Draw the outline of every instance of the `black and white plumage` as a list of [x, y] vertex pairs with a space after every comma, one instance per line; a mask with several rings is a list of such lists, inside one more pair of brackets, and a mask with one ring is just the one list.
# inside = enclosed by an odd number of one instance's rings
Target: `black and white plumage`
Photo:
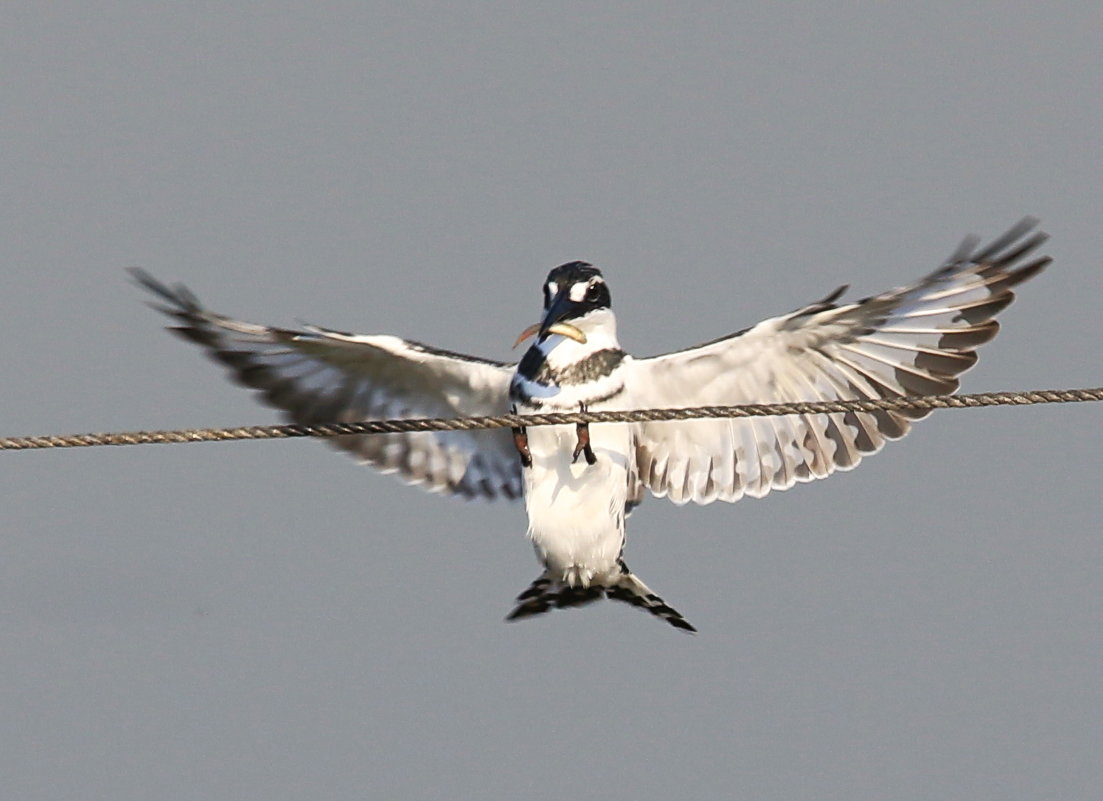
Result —
[[[620, 349], [608, 287], [600, 271], [583, 261], [561, 265], [547, 276], [542, 321], [525, 332], [536, 337], [518, 365], [483, 360], [387, 335], [355, 335], [315, 327], [287, 330], [241, 322], [206, 311], [185, 287], [166, 287], [141, 270], [133, 270], [137, 282], [160, 298], [156, 307], [175, 318], [179, 334], [202, 345], [240, 380], [299, 423], [418, 417], [495, 415], [512, 408], [521, 413], [875, 398], [952, 393], [959, 387], [958, 376], [976, 363], [975, 349], [997, 335], [995, 316], [1014, 299], [1012, 288], [1041, 271], [1051, 259], [1033, 255], [1046, 238], [1028, 218], [985, 247], [968, 238], [941, 267], [918, 282], [851, 303], [838, 304], [841, 292], [733, 335], [662, 356], [635, 359]], [[531, 538], [545, 570], [519, 598], [511, 620], [609, 597], [639, 606], [685, 630], [695, 629], [627, 569], [623, 558], [625, 517], [647, 491], [680, 504], [755, 497], [852, 468], [929, 413], [912, 410], [592, 426], [352, 436], [326, 440], [376, 467], [431, 490], [469, 498], [526, 497]]]

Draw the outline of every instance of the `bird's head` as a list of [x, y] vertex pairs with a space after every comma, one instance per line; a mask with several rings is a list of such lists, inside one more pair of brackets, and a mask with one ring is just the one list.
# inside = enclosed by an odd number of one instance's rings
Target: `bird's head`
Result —
[[610, 292], [599, 269], [586, 262], [576, 261], [561, 265], [550, 272], [543, 286], [544, 301], [542, 320], [523, 331], [514, 346], [535, 334], [539, 343], [551, 335], [557, 334], [584, 345], [593, 334], [606, 333], [615, 338]]

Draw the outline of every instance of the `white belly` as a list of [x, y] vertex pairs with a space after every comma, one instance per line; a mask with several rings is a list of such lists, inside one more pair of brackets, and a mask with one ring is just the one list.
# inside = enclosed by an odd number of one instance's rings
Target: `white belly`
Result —
[[624, 511], [627, 492], [628, 459], [632, 458], [630, 426], [618, 424], [594, 425], [588, 429], [596, 464], [588, 465], [583, 454], [572, 464], [572, 455], [577, 439], [575, 426], [531, 427], [527, 429], [533, 466], [525, 470], [525, 496], [529, 519], [529, 534], [539, 556], [549, 569], [552, 578], [575, 586], [599, 583], [620, 573], [618, 562], [623, 543]]

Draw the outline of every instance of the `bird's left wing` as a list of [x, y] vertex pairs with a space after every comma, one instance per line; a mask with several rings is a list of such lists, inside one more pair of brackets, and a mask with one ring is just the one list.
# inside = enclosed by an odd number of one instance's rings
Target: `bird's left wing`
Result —
[[[1051, 259], [1029, 256], [1046, 238], [1029, 218], [989, 245], [978, 250], [976, 240], [966, 240], [942, 267], [914, 284], [845, 305], [834, 304], [843, 290], [787, 315], [769, 319], [741, 333], [687, 350], [630, 362], [633, 405], [652, 408], [877, 398], [952, 393], [959, 387], [957, 376], [976, 363], [975, 349], [995, 336], [999, 327], [993, 317], [1015, 298], [1011, 288], [1039, 272]], [[926, 416], [926, 411], [877, 412], [649, 423], [638, 425], [636, 456], [641, 484], [677, 503], [739, 500], [744, 494], [756, 497], [857, 466], [861, 458], [909, 432], [910, 422]]]
[[[150, 304], [179, 322], [171, 331], [203, 346], [211, 357], [227, 365], [236, 381], [262, 392], [266, 403], [284, 410], [290, 420], [300, 423], [351, 422], [375, 419], [500, 415], [507, 409], [512, 366], [436, 349], [392, 336], [348, 334], [310, 326], [300, 330], [287, 330], [238, 321], [205, 310], [194, 295], [183, 286], [168, 287], [140, 269], [131, 270], [136, 281], [164, 303]], [[362, 461], [432, 491], [449, 492], [467, 497], [518, 498], [521, 494], [521, 476], [518, 457], [508, 430], [489, 430], [346, 436], [326, 439], [329, 444], [352, 453]]]

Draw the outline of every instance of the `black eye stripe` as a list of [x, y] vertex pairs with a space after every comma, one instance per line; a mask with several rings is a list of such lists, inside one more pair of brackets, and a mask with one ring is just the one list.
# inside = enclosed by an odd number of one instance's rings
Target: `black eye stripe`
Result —
[[585, 302], [598, 306], [606, 306], [610, 305], [610, 296], [607, 287], [604, 282], [599, 281], [590, 285], [586, 294]]
[[576, 309], [573, 313], [577, 316], [592, 310], [611, 307], [609, 291], [598, 269], [585, 262], [570, 262], [553, 269], [548, 275], [543, 288], [545, 309], [549, 307], [554, 297], [561, 293], [567, 293], [567, 298]]

